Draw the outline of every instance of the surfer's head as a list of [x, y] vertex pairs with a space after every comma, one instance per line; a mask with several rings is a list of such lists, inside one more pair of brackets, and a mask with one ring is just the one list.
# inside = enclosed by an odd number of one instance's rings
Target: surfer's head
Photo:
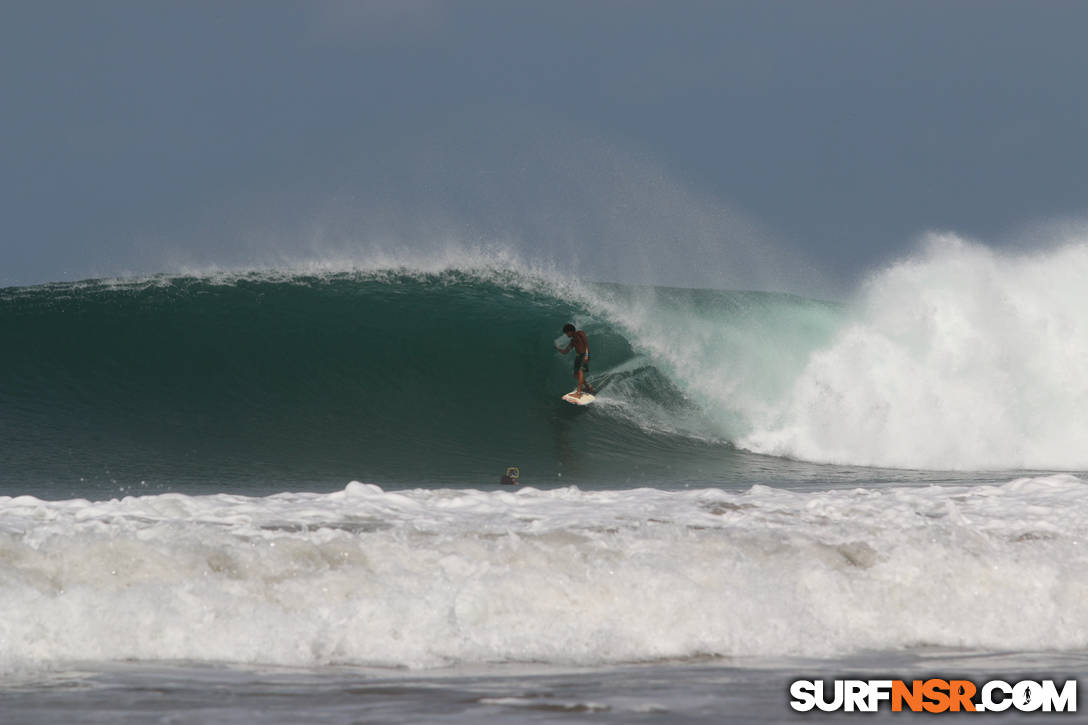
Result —
[[573, 335], [576, 330], [575, 325], [568, 323], [563, 326], [562, 331], [569, 336]]

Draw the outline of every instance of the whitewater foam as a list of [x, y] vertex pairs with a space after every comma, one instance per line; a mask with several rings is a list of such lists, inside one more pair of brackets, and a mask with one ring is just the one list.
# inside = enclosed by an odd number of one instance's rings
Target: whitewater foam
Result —
[[79, 500], [48, 502], [27, 496], [0, 500], [0, 611], [13, 613], [0, 619], [0, 670], [48, 667], [79, 660], [184, 660], [301, 665], [340, 663], [419, 667], [509, 661], [591, 664], [714, 655], [832, 655], [867, 649], [887, 650], [927, 644], [979, 648], [1088, 648], [1088, 485], [1073, 476], [1051, 476], [989, 486], [905, 488], [799, 493], [757, 486], [741, 494], [717, 489], [675, 492], [647, 489], [587, 493], [574, 488], [493, 492], [445, 489], [392, 492], [356, 482], [333, 494], [281, 494], [267, 497], [162, 495], [98, 502]]
[[868, 283], [849, 323], [833, 343], [812, 356], [782, 404], [765, 411], [748, 409], [752, 429], [738, 444], [755, 451], [819, 462], [935, 469], [1043, 469], [1080, 470], [1088, 468], [1088, 417], [1088, 376], [1083, 375], [1088, 353], [1088, 285], [1088, 244], [1079, 244], [1032, 255], [1006, 255], [948, 236], [934, 237], [920, 256], [885, 269]]

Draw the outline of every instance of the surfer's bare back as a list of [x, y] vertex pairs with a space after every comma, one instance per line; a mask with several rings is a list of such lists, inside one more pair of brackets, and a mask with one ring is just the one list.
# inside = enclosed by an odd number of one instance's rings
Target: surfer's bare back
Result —
[[589, 347], [588, 338], [585, 332], [581, 330], [577, 330], [573, 324], [567, 322], [561, 330], [572, 340], [565, 348], [556, 348], [564, 354], [568, 353], [573, 347], [576, 352], [573, 368], [573, 375], [578, 381], [578, 385], [573, 397], [578, 398], [582, 396], [583, 385], [590, 394], [594, 394], [595, 390], [585, 380], [584, 375], [589, 372]]

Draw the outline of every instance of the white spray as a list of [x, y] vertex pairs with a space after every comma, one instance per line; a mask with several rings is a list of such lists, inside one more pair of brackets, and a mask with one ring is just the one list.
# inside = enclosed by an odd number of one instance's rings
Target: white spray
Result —
[[932, 238], [920, 256], [897, 264], [876, 275], [863, 290], [853, 323], [846, 326], [832, 345], [813, 355], [783, 403], [768, 414], [750, 410], [753, 430], [738, 442], [753, 451], [823, 462], [939, 469], [1035, 468], [1077, 470], [1088, 466], [1088, 243], [1072, 244], [1051, 252], [1010, 256], [945, 235]]

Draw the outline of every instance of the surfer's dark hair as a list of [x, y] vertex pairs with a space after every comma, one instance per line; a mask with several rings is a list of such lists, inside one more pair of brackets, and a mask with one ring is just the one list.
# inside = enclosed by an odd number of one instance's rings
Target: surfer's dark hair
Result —
[[563, 326], [562, 331], [565, 333], [570, 332], [574, 332], [576, 329], [574, 325], [570, 323], [568, 323]]

